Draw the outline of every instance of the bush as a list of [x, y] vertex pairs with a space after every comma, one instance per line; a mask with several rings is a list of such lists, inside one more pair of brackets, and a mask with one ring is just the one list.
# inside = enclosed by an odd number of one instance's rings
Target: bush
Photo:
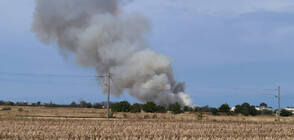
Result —
[[292, 111], [289, 111], [285, 109], [282, 109], [280, 113], [281, 116], [286, 116], [284, 117], [291, 116], [292, 115]]
[[102, 104], [98, 103], [94, 103], [93, 106], [93, 108], [100, 109], [102, 109]]
[[157, 107], [155, 103], [153, 102], [147, 102], [147, 103], [143, 105], [143, 111], [153, 113], [157, 111]]
[[275, 113], [271, 110], [265, 109], [264, 108], [261, 112], [262, 115], [271, 115]]
[[177, 102], [173, 104], [172, 103], [169, 107], [169, 110], [174, 114], [178, 114], [182, 112], [181, 107], [181, 105]]
[[218, 111], [219, 110], [215, 108], [211, 108], [211, 111], [212, 115], [219, 115]]
[[188, 106], [185, 106], [183, 110], [186, 112], [192, 112], [193, 110], [193, 108]]
[[140, 104], [136, 103], [134, 103], [131, 107], [130, 112], [133, 113], [140, 113], [142, 108], [142, 106]]
[[4, 103], [6, 104], [4, 105], [8, 105], [13, 106], [15, 105], [15, 103], [11, 101], [8, 101]]
[[129, 112], [131, 107], [131, 105], [126, 101], [121, 101], [121, 102], [113, 104], [111, 107], [111, 110], [114, 112]]
[[259, 113], [255, 108], [255, 106], [250, 106], [249, 109], [249, 113], [252, 117], [253, 116], [259, 115]]
[[21, 112], [24, 110], [22, 108], [18, 108], [18, 111]]
[[156, 106], [156, 112], [159, 113], [166, 113], [167, 111], [165, 107], [161, 106]]
[[3, 107], [2, 110], [5, 111], [12, 110], [12, 108], [10, 107]]
[[202, 120], [204, 117], [204, 113], [203, 112], [199, 112], [197, 115], [197, 119], [200, 120]]
[[89, 102], [90, 103], [86, 103], [86, 108], [92, 108], [92, 104]]
[[70, 105], [70, 107], [77, 107], [77, 104], [73, 101]]
[[194, 112], [202, 112], [204, 110], [200, 107], [194, 107]]
[[230, 112], [230, 108], [228, 104], [222, 104], [218, 109], [219, 112]]
[[210, 108], [207, 104], [206, 106], [201, 107], [203, 112], [210, 112]]

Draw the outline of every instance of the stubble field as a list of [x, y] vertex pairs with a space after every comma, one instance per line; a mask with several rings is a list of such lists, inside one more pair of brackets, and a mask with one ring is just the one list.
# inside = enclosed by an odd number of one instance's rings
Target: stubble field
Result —
[[203, 119], [199, 121], [196, 117], [196, 114], [188, 113], [178, 115], [166, 114], [154, 114], [142, 113], [138, 114], [124, 113], [118, 113], [113, 116], [117, 117], [107, 120], [103, 117], [105, 110], [89, 109], [48, 108], [39, 108], [23, 107], [21, 112], [16, 106], [9, 111], [0, 111], [0, 139], [294, 139], [294, 121], [293, 117], [287, 118], [283, 118], [281, 123], [274, 122], [275, 116], [244, 117], [240, 116], [213, 116], [205, 114]]

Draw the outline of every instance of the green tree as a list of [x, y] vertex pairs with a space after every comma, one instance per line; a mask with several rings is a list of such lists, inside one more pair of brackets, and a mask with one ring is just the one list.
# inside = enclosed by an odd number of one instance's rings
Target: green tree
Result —
[[156, 112], [159, 113], [166, 113], [167, 111], [165, 107], [161, 106], [156, 106]]
[[263, 103], [260, 104], [260, 107], [267, 107], [267, 104], [263, 102]]
[[204, 110], [200, 107], [196, 107], [198, 106], [194, 107], [194, 112], [202, 112]]
[[219, 115], [218, 110], [217, 108], [211, 108], [211, 111], [212, 115]]
[[253, 116], [259, 115], [259, 113], [256, 109], [255, 106], [250, 106], [249, 109], [249, 113], [252, 117]]
[[157, 108], [156, 104], [153, 102], [147, 102], [147, 103], [143, 105], [143, 111], [152, 113], [156, 112]]
[[203, 112], [210, 112], [210, 108], [207, 104], [206, 106], [201, 107]]
[[114, 112], [129, 112], [131, 107], [131, 105], [126, 101], [121, 101], [121, 102], [113, 104], [111, 107], [111, 110]]
[[86, 107], [86, 103], [87, 105], [86, 101], [82, 100], [81, 99], [79, 106], [83, 108]]
[[102, 104], [98, 103], [94, 103], [93, 106], [93, 108], [100, 109], [102, 109]]
[[172, 103], [169, 107], [169, 110], [174, 114], [178, 114], [182, 112], [181, 107], [181, 105], [177, 102], [173, 104]]
[[73, 101], [70, 105], [70, 107], [76, 107], [78, 105]]
[[4, 105], [6, 103], [2, 100], [0, 100], [0, 105]]
[[230, 108], [228, 104], [223, 104], [218, 108], [219, 112], [230, 112]]
[[291, 116], [292, 115], [292, 111], [289, 111], [285, 109], [282, 109], [280, 113], [281, 116], [286, 116], [284, 117]]
[[131, 107], [130, 112], [133, 113], [140, 113], [142, 108], [142, 105], [137, 103], [134, 103]]
[[254, 106], [250, 106], [250, 104], [245, 102], [246, 103], [241, 104], [243, 105], [238, 105], [235, 107], [235, 111], [234, 112], [238, 114], [241, 114], [245, 116], [250, 116], [248, 115], [254, 116], [259, 115], [259, 113], [255, 108]]
[[275, 113], [271, 110], [265, 109], [264, 108], [261, 112], [262, 115], [271, 115]]
[[92, 108], [92, 106], [91, 102], [87, 102], [89, 103], [86, 103], [86, 108]]

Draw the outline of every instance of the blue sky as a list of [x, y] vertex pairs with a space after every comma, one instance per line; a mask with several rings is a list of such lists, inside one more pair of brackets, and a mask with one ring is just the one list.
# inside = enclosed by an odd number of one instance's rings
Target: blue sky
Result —
[[[152, 49], [171, 58], [173, 62], [176, 80], [186, 82], [187, 92], [191, 97], [194, 104], [203, 106], [207, 105], [216, 107], [223, 103], [227, 103], [232, 106], [245, 102], [256, 105], [265, 102], [272, 107], [277, 108], [277, 100], [274, 96], [277, 86], [281, 85], [281, 107], [294, 106], [294, 48], [293, 44], [294, 26], [294, 1], [280, 0], [209, 0], [183, 0], [179, 1], [173, 0], [135, 0], [123, 6], [123, 12], [140, 14], [148, 18], [152, 25], [152, 31], [146, 36]], [[11, 73], [53, 74], [64, 75], [96, 75], [95, 70], [88, 68], [81, 68], [76, 65], [70, 56], [64, 57], [54, 45], [42, 45], [31, 30], [34, 8], [34, 0], [19, 1], [15, 0], [1, 0], [0, 11], [0, 73], [0, 100], [9, 100], [18, 101], [68, 103], [82, 99], [93, 102], [105, 101], [106, 97], [102, 93], [95, 78], [61, 78], [13, 75], [6, 74]], [[124, 97], [111, 97], [112, 101], [127, 100], [131, 102], [138, 102], [125, 92]]]

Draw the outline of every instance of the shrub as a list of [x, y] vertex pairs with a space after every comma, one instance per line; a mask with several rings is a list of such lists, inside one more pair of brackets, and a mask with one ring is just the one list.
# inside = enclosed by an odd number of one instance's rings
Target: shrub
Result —
[[182, 112], [181, 107], [181, 105], [177, 102], [173, 104], [172, 103], [169, 107], [169, 110], [174, 114], [178, 114]]
[[111, 110], [114, 112], [129, 112], [131, 107], [130, 108], [130, 104], [126, 101], [121, 101], [121, 102], [113, 104], [111, 107]]
[[188, 106], [186, 106], [182, 109], [186, 112], [190, 112], [193, 111], [193, 108]]
[[92, 104], [89, 102], [90, 103], [86, 103], [86, 108], [92, 108]]
[[159, 113], [166, 113], [167, 111], [165, 107], [161, 106], [156, 106], [156, 112]]
[[12, 108], [10, 107], [3, 107], [2, 110], [5, 111], [12, 110]]
[[143, 105], [143, 111], [153, 113], [157, 111], [157, 107], [155, 103], [153, 102], [147, 102], [147, 103]]
[[76, 107], [77, 105], [74, 101], [69, 105], [72, 107]]
[[98, 103], [94, 103], [93, 106], [93, 108], [100, 109], [102, 109], [102, 104]]
[[202, 112], [203, 111], [201, 107], [194, 107], [194, 112]]
[[134, 103], [131, 107], [130, 112], [133, 113], [140, 113], [142, 108], [142, 105], [138, 104], [139, 103]]
[[275, 113], [271, 110], [265, 109], [264, 108], [261, 112], [262, 115], [271, 115]]
[[281, 116], [286, 116], [284, 117], [291, 116], [292, 115], [292, 111], [289, 111], [285, 109], [282, 109], [280, 113]]
[[218, 109], [219, 112], [230, 112], [230, 108], [228, 104], [222, 104]]
[[212, 115], [219, 115], [218, 111], [219, 110], [215, 108], [211, 108], [211, 111]]
[[259, 113], [255, 108], [255, 106], [250, 106], [249, 109], [249, 113], [252, 117], [253, 116], [259, 115]]
[[197, 119], [200, 120], [202, 120], [204, 117], [204, 113], [203, 112], [199, 112], [197, 115]]
[[207, 104], [206, 106], [201, 107], [203, 112], [210, 112], [210, 108]]
[[21, 112], [24, 110], [22, 108], [18, 108], [18, 111]]

